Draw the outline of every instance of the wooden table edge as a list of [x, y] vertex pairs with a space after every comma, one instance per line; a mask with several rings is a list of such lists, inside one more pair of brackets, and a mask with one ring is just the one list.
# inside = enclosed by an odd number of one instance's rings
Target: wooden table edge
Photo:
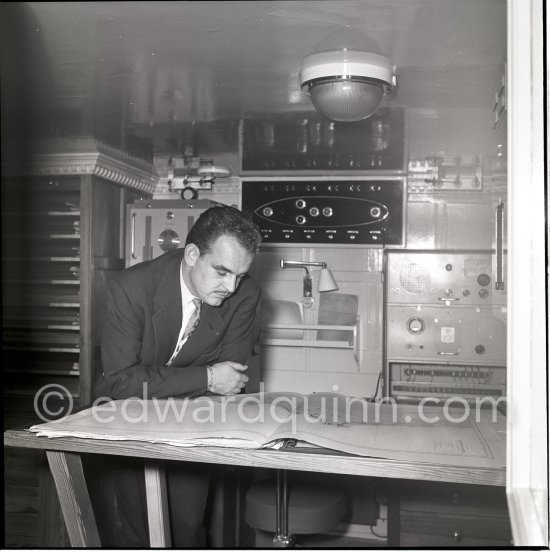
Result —
[[40, 437], [27, 430], [7, 430], [4, 434], [4, 446], [83, 453], [128, 456], [152, 459], [171, 460], [303, 471], [309, 471], [375, 477], [419, 480], [497, 486], [504, 486], [506, 482], [506, 468], [498, 468], [459, 466], [351, 455], [323, 449], [244, 449], [217, 447], [181, 447], [165, 444], [134, 441], [122, 441], [91, 439], [70, 437]]

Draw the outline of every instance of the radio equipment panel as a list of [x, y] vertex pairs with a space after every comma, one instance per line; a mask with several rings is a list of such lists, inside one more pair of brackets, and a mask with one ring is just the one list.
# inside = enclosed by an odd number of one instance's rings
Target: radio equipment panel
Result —
[[248, 180], [242, 182], [242, 209], [252, 212], [261, 232], [264, 243], [319, 244], [365, 244], [378, 246], [403, 244], [405, 187], [404, 180], [368, 180], [364, 179], [320, 180], [303, 180], [291, 179], [274, 181]]
[[356, 122], [336, 122], [327, 120], [314, 111], [259, 115], [244, 118], [242, 133], [242, 168], [244, 172], [312, 173], [327, 172], [345, 172], [393, 173], [406, 170], [405, 140], [405, 114], [403, 108], [381, 108], [370, 118]]
[[388, 255], [387, 288], [387, 303], [412, 304], [454, 305], [458, 306], [471, 305], [488, 306], [498, 304], [505, 304], [505, 293], [495, 290], [494, 279], [492, 272], [492, 255], [491, 251], [451, 252], [419, 251]]
[[215, 205], [211, 200], [137, 200], [131, 204], [127, 206], [127, 220], [126, 267], [132, 266], [137, 263], [155, 258], [168, 251], [184, 246], [188, 231], [203, 211]]
[[387, 251], [385, 317], [386, 331], [385, 354], [385, 394], [402, 401], [417, 401], [423, 398], [448, 398], [458, 396], [469, 401], [484, 397], [504, 397], [506, 393], [506, 299], [505, 292], [493, 289], [492, 251], [457, 252], [453, 251]]
[[436, 399], [447, 399], [451, 397], [461, 397], [468, 402], [477, 400], [487, 397], [495, 399], [506, 396], [506, 369], [501, 366], [483, 366], [456, 365], [452, 366], [433, 364], [403, 363], [390, 363], [390, 370], [391, 382], [390, 395], [397, 400], [409, 402], [420, 400], [425, 397], [432, 397]]

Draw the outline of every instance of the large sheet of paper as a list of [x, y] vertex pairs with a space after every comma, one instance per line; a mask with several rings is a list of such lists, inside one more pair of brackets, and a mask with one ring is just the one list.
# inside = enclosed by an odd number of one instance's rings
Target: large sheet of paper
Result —
[[445, 409], [433, 406], [380, 404], [329, 393], [319, 393], [306, 396], [283, 392], [240, 395], [236, 397], [203, 397], [195, 399], [177, 399], [151, 400], [131, 399], [108, 402], [52, 422], [33, 426], [31, 430], [42, 436], [53, 437], [65, 436], [115, 440], [133, 440], [182, 446], [216, 446], [246, 448], [279, 447], [283, 440], [294, 439], [321, 447], [358, 455], [412, 461], [428, 462], [460, 466], [499, 468], [505, 466], [505, 425], [503, 417], [492, 410], [460, 409]]

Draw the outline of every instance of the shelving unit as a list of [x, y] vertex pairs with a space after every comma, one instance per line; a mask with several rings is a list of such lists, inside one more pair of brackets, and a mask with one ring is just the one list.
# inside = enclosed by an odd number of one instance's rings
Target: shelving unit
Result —
[[[2, 156], [2, 275], [4, 418], [5, 428], [24, 427], [40, 422], [36, 409], [37, 401], [48, 391], [66, 389], [70, 397], [53, 396], [49, 409], [53, 416], [66, 414], [68, 404], [75, 408], [89, 404], [93, 399], [93, 382], [99, 370], [99, 341], [106, 286], [113, 274], [124, 267], [125, 217], [126, 205], [139, 198], [151, 197], [158, 178], [150, 164], [90, 138], [57, 139], [33, 145], [33, 150], [24, 156]], [[5, 456], [6, 545], [24, 543], [33, 548], [65, 545], [59, 509], [44, 455], [7, 451]]]
[[125, 205], [140, 197], [151, 197], [157, 177], [149, 164], [90, 138], [50, 140], [37, 145], [33, 153], [23, 157], [8, 159], [3, 167], [2, 198], [3, 361], [5, 394], [32, 397], [47, 383], [57, 383], [64, 386], [80, 404], [90, 403], [95, 370], [94, 353], [98, 348], [98, 317], [102, 308], [105, 286], [113, 271], [123, 268], [124, 218]]
[[[61, 379], [74, 398], [79, 396], [80, 358], [80, 203], [80, 176], [33, 176], [7, 177], [3, 183], [2, 211], [3, 219], [3, 355], [5, 390], [9, 393], [34, 395], [37, 391], [36, 384], [49, 377]], [[27, 385], [20, 385], [23, 377]]]

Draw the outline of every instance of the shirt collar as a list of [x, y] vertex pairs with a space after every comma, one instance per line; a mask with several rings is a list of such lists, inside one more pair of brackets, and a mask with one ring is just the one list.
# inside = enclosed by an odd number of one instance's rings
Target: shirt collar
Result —
[[182, 299], [182, 305], [184, 306], [192, 302], [196, 298], [189, 290], [185, 283], [183, 276], [184, 265], [184, 261], [182, 260], [180, 268], [180, 284]]

